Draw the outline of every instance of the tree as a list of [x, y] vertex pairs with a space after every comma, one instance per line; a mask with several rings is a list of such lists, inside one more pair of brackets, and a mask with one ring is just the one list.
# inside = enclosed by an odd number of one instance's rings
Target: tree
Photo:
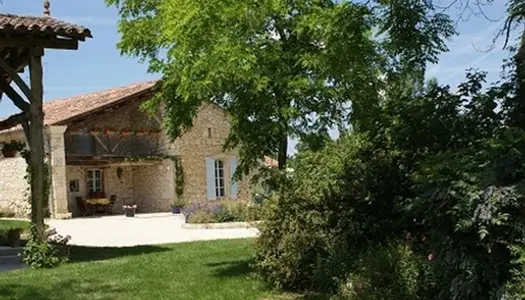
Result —
[[278, 154], [279, 169], [285, 168], [288, 138], [308, 136], [349, 121], [349, 115], [353, 126], [365, 129], [373, 123], [374, 115], [359, 115], [372, 112], [364, 108], [377, 106], [381, 87], [386, 82], [380, 73], [391, 79], [401, 72], [418, 70], [423, 71], [427, 62], [436, 60], [439, 53], [446, 50], [444, 40], [454, 33], [448, 18], [441, 13], [428, 13], [434, 9], [422, 0], [352, 2], [323, 0], [248, 0], [165, 0], [106, 0], [106, 4], [118, 6], [121, 17], [119, 28], [123, 38], [118, 45], [123, 54], [135, 56], [149, 63], [149, 71], [163, 74], [162, 88], [155, 101], [150, 102], [150, 108], [156, 108], [161, 100], [166, 102], [166, 126], [171, 137], [175, 138], [191, 127], [193, 118], [204, 101], [216, 104], [230, 113], [233, 126], [225, 145], [229, 149], [238, 148], [241, 154], [240, 171], [246, 173], [255, 166], [262, 156]]

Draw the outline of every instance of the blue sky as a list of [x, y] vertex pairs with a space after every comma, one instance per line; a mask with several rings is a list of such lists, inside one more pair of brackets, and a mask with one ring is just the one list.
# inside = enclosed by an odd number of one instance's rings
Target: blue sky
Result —
[[[94, 37], [81, 44], [79, 51], [65, 51], [49, 50], [44, 57], [44, 97], [47, 101], [124, 85], [139, 81], [154, 79], [160, 76], [146, 73], [146, 66], [139, 64], [135, 58], [121, 57], [116, 45], [119, 39], [117, 28], [118, 15], [116, 9], [106, 7], [103, 0], [51, 0], [51, 16], [91, 28]], [[440, 82], [455, 86], [463, 79], [466, 68], [475, 67], [489, 72], [489, 82], [497, 79], [502, 61], [508, 54], [500, 48], [502, 43], [500, 39], [492, 51], [487, 52], [494, 36], [501, 27], [505, 13], [504, 0], [494, 0], [495, 4], [486, 11], [489, 17], [500, 21], [492, 22], [481, 17], [471, 16], [469, 20], [458, 23], [459, 36], [448, 42], [451, 52], [442, 54], [438, 65], [429, 66], [428, 77], [437, 77]], [[0, 11], [17, 14], [43, 15], [43, 0], [3, 0]], [[5, 97], [0, 103], [0, 117], [8, 115], [18, 110]], [[440, 0], [445, 4], [447, 0]], [[23, 76], [27, 78], [27, 71]]]

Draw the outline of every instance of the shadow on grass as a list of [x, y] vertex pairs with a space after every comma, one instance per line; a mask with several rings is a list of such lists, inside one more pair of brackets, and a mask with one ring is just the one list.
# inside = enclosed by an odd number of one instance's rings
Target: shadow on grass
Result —
[[228, 261], [217, 263], [210, 263], [206, 266], [213, 268], [213, 274], [218, 277], [223, 277], [228, 278], [242, 276], [247, 276], [251, 275], [256, 271], [251, 267], [252, 260], [240, 260], [236, 261]]
[[78, 262], [85, 262], [101, 260], [105, 260], [122, 257], [164, 252], [171, 249], [159, 246], [146, 246], [124, 247], [99, 247], [77, 246], [72, 246], [70, 249], [69, 261], [73, 263]]
[[84, 279], [82, 280], [65, 280], [51, 285], [44, 288], [41, 286], [30, 282], [17, 284], [4, 284], [0, 283], [0, 299], [40, 300], [61, 299], [68, 299], [72, 300], [77, 299], [93, 299], [94, 296], [98, 299], [114, 299], [125, 291], [112, 285], [105, 283], [101, 280], [96, 280]]

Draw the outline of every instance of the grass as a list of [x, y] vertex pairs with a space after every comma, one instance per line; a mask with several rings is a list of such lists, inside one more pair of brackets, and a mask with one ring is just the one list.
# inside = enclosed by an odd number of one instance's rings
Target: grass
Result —
[[216, 300], [253, 299], [296, 299], [291, 296], [279, 294], [254, 276], [254, 272], [250, 266], [253, 250], [251, 239], [211, 241], [155, 246], [143, 246], [120, 248], [74, 247], [71, 250], [70, 262], [54, 269], [42, 270], [25, 269], [0, 274], [0, 299], [43, 300], [66, 299], [70, 300], [87, 299], [109, 299], [113, 300], [152, 299], [158, 300], [167, 299], [212, 299]]
[[18, 220], [12, 220], [0, 219], [0, 231], [5, 231], [11, 229], [20, 228], [24, 230], [24, 231], [29, 230], [30, 226], [30, 224], [28, 221]]

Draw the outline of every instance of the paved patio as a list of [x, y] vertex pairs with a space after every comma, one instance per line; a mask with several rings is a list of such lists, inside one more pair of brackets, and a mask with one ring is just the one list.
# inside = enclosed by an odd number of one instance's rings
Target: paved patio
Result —
[[158, 214], [139, 214], [132, 218], [128, 218], [124, 216], [104, 216], [98, 217], [80, 218], [68, 220], [48, 220], [47, 222], [51, 227], [55, 228], [58, 234], [71, 236], [70, 244], [86, 246], [114, 246], [118, 247], [125, 246], [148, 245], [154, 244], [175, 243], [205, 240], [242, 238], [256, 237], [258, 234], [258, 230], [254, 228], [232, 229], [186, 229], [182, 228], [183, 221], [181, 217], [173, 215], [169, 213], [160, 213]]

